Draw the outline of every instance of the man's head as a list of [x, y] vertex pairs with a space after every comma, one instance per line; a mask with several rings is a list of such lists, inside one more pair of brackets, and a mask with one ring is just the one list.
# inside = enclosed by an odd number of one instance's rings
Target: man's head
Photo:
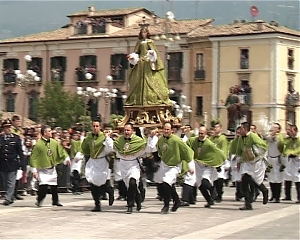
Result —
[[124, 134], [125, 138], [130, 138], [132, 136], [134, 129], [133, 125], [130, 123], [126, 123], [124, 127]]
[[52, 131], [50, 126], [49, 125], [45, 125], [41, 127], [41, 135], [46, 139], [50, 139], [52, 136]]
[[214, 134], [217, 135], [221, 133], [222, 127], [221, 123], [217, 123], [219, 124], [215, 124], [214, 127]]
[[289, 133], [289, 136], [293, 138], [296, 138], [298, 133], [298, 129], [296, 125], [291, 125]]
[[241, 126], [237, 127], [236, 132], [236, 137], [240, 137], [241, 135], [241, 127], [239, 127]]
[[3, 133], [7, 135], [10, 134], [11, 134], [11, 130], [10, 128], [12, 124], [12, 121], [9, 119], [5, 119], [7, 120], [3, 120], [1, 124], [1, 128], [3, 129]]
[[278, 123], [274, 123], [272, 127], [272, 133], [275, 134], [280, 132], [281, 130], [281, 125]]
[[241, 125], [241, 131], [240, 129], [241, 135], [242, 136], [246, 136], [247, 134], [250, 130], [250, 124], [247, 122], [243, 122]]
[[207, 134], [207, 130], [205, 126], [201, 126], [199, 129], [199, 131], [198, 135], [199, 133], [198, 137], [200, 141], [204, 140]]
[[250, 126], [250, 131], [254, 133], [257, 133], [257, 129], [256, 125], [252, 124]]
[[164, 133], [163, 134], [165, 137], [169, 137], [172, 133], [172, 125], [169, 123], [165, 123], [164, 126]]
[[21, 120], [19, 116], [17, 115], [13, 115], [12, 118], [12, 126], [16, 128], [19, 128], [21, 123]]
[[92, 125], [93, 132], [94, 134], [98, 134], [100, 132], [101, 128], [101, 124], [99, 120], [93, 120]]

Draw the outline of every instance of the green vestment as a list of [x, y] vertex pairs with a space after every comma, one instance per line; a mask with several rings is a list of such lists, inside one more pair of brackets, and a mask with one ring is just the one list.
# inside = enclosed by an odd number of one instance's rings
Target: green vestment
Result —
[[289, 137], [282, 140], [284, 141], [284, 145], [283, 152], [282, 152], [284, 156], [288, 156], [292, 155], [296, 156], [300, 156], [300, 137], [296, 138], [293, 138]]
[[[127, 94], [126, 105], [157, 105], [162, 104], [171, 105], [169, 97], [169, 92], [164, 70], [163, 64], [159, 57], [158, 52], [154, 43], [152, 39], [148, 39], [143, 41], [139, 40], [136, 45], [134, 52], [139, 54], [139, 60], [137, 64], [130, 70], [129, 75], [129, 89]], [[157, 54], [157, 58], [156, 62], [151, 62], [146, 55], [149, 50], [154, 50]]]
[[[159, 154], [161, 159], [166, 165], [171, 166], [176, 166], [183, 161], [185, 161], [188, 163], [193, 160], [193, 152], [187, 145], [187, 144], [182, 141], [182, 139], [177, 136], [173, 134], [172, 134], [167, 138], [163, 136], [159, 138], [157, 145], [158, 154]], [[188, 169], [184, 169], [183, 168], [182, 173], [188, 171]], [[186, 167], [188, 165], [184, 164], [182, 168]]]
[[67, 152], [65, 150], [56, 140], [50, 138], [50, 142], [45, 141], [42, 137], [42, 139], [38, 140], [33, 148], [32, 152], [30, 156], [30, 166], [36, 168], [40, 169], [49, 168], [53, 167], [63, 162], [68, 156]]
[[78, 152], [82, 152], [81, 147], [81, 145], [82, 141], [80, 140], [71, 140], [71, 145], [70, 154], [70, 158], [73, 159], [77, 153]]
[[226, 136], [223, 134], [221, 134], [217, 136], [213, 136], [209, 138], [220, 150], [222, 150], [225, 155], [226, 156], [227, 156], [228, 148], [228, 142]]
[[104, 136], [103, 132], [99, 132], [99, 134], [95, 135], [92, 134], [94, 133], [88, 132], [81, 145], [81, 149], [84, 155], [89, 156], [94, 159], [97, 159], [100, 154], [104, 149], [105, 145], [104, 147], [105, 135]]
[[259, 157], [263, 157], [263, 153], [260, 153], [255, 150], [258, 148], [264, 150], [262, 151], [266, 151], [267, 147], [267, 143], [256, 134], [251, 132], [250, 132], [244, 137], [239, 137], [238, 143], [237, 146], [237, 150], [236, 154], [241, 157], [241, 161], [244, 162], [249, 161], [258, 160]]
[[114, 142], [114, 149], [117, 150], [120, 155], [126, 156], [133, 155], [144, 150], [146, 148], [147, 142], [145, 138], [142, 138], [134, 134], [133, 134], [130, 139], [131, 140], [126, 140], [124, 135], [119, 136]]
[[191, 138], [187, 141], [187, 145], [194, 151], [194, 159], [199, 162], [206, 165], [213, 167], [218, 167], [222, 165], [226, 158], [225, 155], [222, 150], [221, 150], [211, 141], [207, 138], [203, 141], [199, 141], [199, 137], [196, 136]]

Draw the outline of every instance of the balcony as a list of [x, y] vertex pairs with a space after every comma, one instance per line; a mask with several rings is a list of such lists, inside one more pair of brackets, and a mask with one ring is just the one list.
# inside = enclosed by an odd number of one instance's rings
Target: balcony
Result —
[[51, 78], [52, 82], [62, 82], [62, 83], [64, 82], [64, 78], [65, 74], [63, 70], [62, 72], [62, 70], [57, 68], [53, 68], [52, 70], [51, 68]]
[[194, 72], [194, 76], [195, 80], [205, 80], [205, 70], [196, 69]]
[[5, 71], [4, 69], [3, 74], [4, 84], [15, 84], [16, 82], [16, 75], [15, 73], [10, 71], [11, 70]]
[[287, 106], [296, 107], [300, 105], [300, 100], [299, 93], [297, 92], [293, 92], [295, 93], [288, 93], [286, 96], [286, 104]]
[[[78, 67], [75, 69], [77, 77], [77, 82], [88, 82], [86, 81], [90, 82], [93, 81], [91, 82], [96, 82], [97, 80], [97, 70], [94, 68], [88, 68]], [[86, 76], [87, 73], [89, 73], [93, 76], [89, 79], [87, 79]]]
[[169, 67], [168, 70], [168, 81], [180, 81], [182, 80], [181, 75], [181, 69], [179, 68]]

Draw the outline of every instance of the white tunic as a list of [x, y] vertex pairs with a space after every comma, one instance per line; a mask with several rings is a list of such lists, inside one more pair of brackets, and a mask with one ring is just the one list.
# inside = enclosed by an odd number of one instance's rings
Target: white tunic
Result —
[[202, 179], [207, 179], [213, 186], [213, 183], [217, 178], [218, 175], [216, 169], [213, 167], [208, 166], [203, 164], [198, 161], [195, 161], [195, 165], [196, 181], [196, 186], [198, 187], [201, 185]]
[[300, 157], [289, 157], [288, 159], [290, 168], [290, 172], [292, 177], [292, 181], [295, 182], [300, 182], [300, 172], [299, 174], [300, 166]]
[[51, 168], [45, 169], [37, 169], [38, 175], [39, 186], [40, 185], [51, 185], [56, 186], [57, 184], [57, 172], [55, 167]]
[[272, 183], [281, 183], [283, 180], [283, 172], [280, 172], [281, 164], [282, 166], [281, 158], [281, 154], [279, 150], [278, 149], [278, 142], [276, 138], [277, 137], [269, 136], [266, 139], [268, 143], [268, 162], [273, 166], [268, 174], [268, 181]]
[[87, 162], [86, 164], [85, 171], [86, 180], [90, 183], [91, 183], [97, 186], [100, 186], [106, 183], [106, 180], [110, 178], [109, 165], [108, 161], [106, 160], [105, 156], [113, 151], [113, 141], [110, 137], [106, 137], [105, 141], [103, 143], [104, 147], [105, 146], [103, 150], [97, 158], [97, 159], [90, 158]]
[[239, 168], [238, 169], [238, 165], [240, 161], [240, 157], [236, 156], [238, 157], [235, 158], [236, 155], [232, 155], [231, 160], [231, 178], [232, 182], [240, 182], [241, 180], [241, 172]]
[[288, 157], [284, 157], [283, 159], [283, 163], [285, 166], [285, 168], [283, 174], [283, 179], [286, 181], [293, 181], [292, 170], [293, 165], [292, 167], [291, 162], [292, 161], [289, 161]]
[[263, 182], [265, 174], [266, 166], [265, 162], [261, 159], [256, 161], [250, 162], [242, 162], [240, 166], [240, 170], [242, 175], [245, 174], [247, 174], [251, 176], [258, 185], [259, 185]]
[[178, 174], [180, 173], [182, 168], [182, 164], [180, 163], [176, 166], [170, 166], [166, 165], [162, 160], [160, 163], [160, 166], [154, 177], [154, 181], [158, 183], [162, 183], [164, 182], [170, 185], [171, 186], [176, 182]]
[[228, 170], [230, 166], [230, 161], [226, 159], [221, 166], [220, 165], [221, 171], [219, 172], [217, 172], [217, 178], [226, 179], [228, 179], [227, 173], [228, 173], [227, 169]]
[[114, 180], [116, 181], [120, 181], [122, 180], [121, 171], [121, 164], [119, 159], [116, 159], [114, 162], [114, 166], [113, 164], [114, 170]]
[[189, 172], [188, 171], [184, 177], [184, 183], [191, 186], [195, 186], [196, 180], [195, 166], [195, 162], [193, 159], [192, 161], [188, 163], [189, 169], [189, 170], [193, 170], [195, 172], [192, 174]]

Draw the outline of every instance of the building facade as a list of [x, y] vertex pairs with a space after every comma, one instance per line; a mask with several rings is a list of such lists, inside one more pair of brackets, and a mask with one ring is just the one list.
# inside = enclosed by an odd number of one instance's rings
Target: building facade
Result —
[[[134, 47], [136, 43], [142, 21], [147, 21], [160, 55], [165, 61], [166, 75], [169, 87], [175, 91], [171, 98], [175, 100], [181, 105], [183, 104], [181, 97], [184, 93], [186, 97], [185, 103], [191, 105], [190, 82], [194, 75], [190, 71], [190, 63], [191, 59], [189, 47], [187, 47], [188, 33], [202, 26], [210, 26], [214, 19], [182, 20], [178, 21], [159, 18], [146, 9], [141, 8], [95, 11], [93, 7], [89, 7], [88, 11], [83, 11], [69, 15], [70, 23], [55, 31], [41, 33], [0, 41], [1, 51], [6, 53], [3, 57], [3, 67], [2, 90], [0, 94], [3, 110], [7, 112], [15, 112], [36, 121], [35, 103], [39, 97], [43, 96], [43, 86], [46, 81], [60, 81], [63, 85], [64, 89], [75, 93], [78, 87], [84, 88], [89, 87], [97, 89], [103, 88], [117, 89], [117, 97], [113, 99], [98, 97], [94, 103], [97, 111], [107, 120], [109, 113], [123, 114], [124, 96], [127, 90], [128, 67], [127, 55], [134, 51]], [[17, 76], [13, 70], [19, 70], [25, 72], [33, 69], [41, 79], [39, 83], [29, 84], [22, 88], [17, 83]], [[24, 60], [24, 55], [30, 55], [33, 60], [29, 63]], [[189, 123], [194, 115], [190, 114], [185, 116]], [[86, 73], [90, 73], [91, 79], [86, 79]]]
[[219, 118], [224, 125], [227, 121], [227, 110], [224, 104], [229, 93], [229, 87], [236, 87], [239, 98], [242, 104], [241, 109], [242, 117], [241, 121], [247, 121], [257, 125], [258, 129], [264, 131], [268, 130], [272, 122], [279, 122], [284, 128], [287, 121], [300, 126], [300, 115], [299, 98], [300, 82], [299, 75], [300, 71], [299, 52], [300, 52], [299, 45], [300, 41], [299, 36], [299, 32], [279, 26], [276, 24], [269, 24], [262, 21], [243, 23], [237, 22], [223, 26], [207, 27], [191, 33], [191, 37], [198, 38], [209, 37], [212, 44], [212, 111], [211, 113], [213, 118]]

